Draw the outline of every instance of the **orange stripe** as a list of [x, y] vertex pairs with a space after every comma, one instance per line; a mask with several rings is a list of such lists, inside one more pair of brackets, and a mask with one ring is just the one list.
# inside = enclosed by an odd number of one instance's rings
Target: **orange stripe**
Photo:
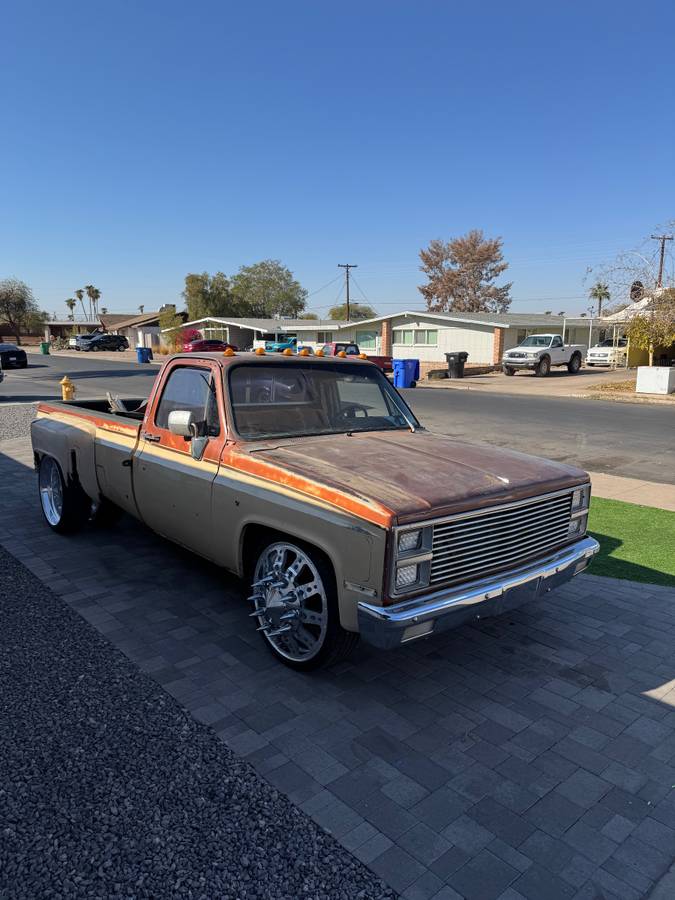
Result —
[[61, 407], [55, 407], [41, 402], [38, 406], [38, 412], [51, 413], [68, 416], [72, 418], [85, 420], [104, 430], [126, 434], [130, 436], [137, 436], [140, 426], [131, 425], [123, 421], [115, 422], [101, 418], [93, 414], [82, 412], [78, 409], [77, 412]]
[[390, 527], [395, 519], [394, 511], [380, 503], [361, 499], [340, 490], [331, 488], [289, 471], [277, 465], [254, 458], [231, 447], [226, 447], [221, 458], [221, 464], [230, 468], [263, 478], [317, 498], [355, 516], [385, 528]]

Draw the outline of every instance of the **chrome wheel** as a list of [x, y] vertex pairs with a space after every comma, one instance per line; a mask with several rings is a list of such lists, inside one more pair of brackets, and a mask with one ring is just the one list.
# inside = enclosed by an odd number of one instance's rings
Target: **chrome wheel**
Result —
[[58, 463], [52, 458], [46, 455], [40, 463], [39, 476], [39, 488], [41, 503], [44, 515], [50, 525], [55, 526], [60, 523], [63, 515], [63, 482]]
[[325, 641], [328, 624], [328, 602], [324, 583], [315, 564], [305, 551], [290, 543], [278, 542], [270, 545], [260, 554], [254, 571], [252, 600], [256, 609], [250, 614], [258, 620], [260, 630], [276, 653], [288, 660], [295, 662], [307, 662], [319, 653]]

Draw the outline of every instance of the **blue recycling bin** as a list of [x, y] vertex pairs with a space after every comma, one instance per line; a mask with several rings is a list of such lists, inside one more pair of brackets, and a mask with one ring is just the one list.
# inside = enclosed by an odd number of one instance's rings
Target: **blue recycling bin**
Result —
[[136, 347], [137, 357], [137, 363], [149, 363], [151, 358], [150, 353], [150, 349], [143, 347]]
[[405, 359], [399, 360], [393, 359], [394, 386], [401, 388], [411, 388], [416, 386], [416, 383], [419, 379], [419, 359]]

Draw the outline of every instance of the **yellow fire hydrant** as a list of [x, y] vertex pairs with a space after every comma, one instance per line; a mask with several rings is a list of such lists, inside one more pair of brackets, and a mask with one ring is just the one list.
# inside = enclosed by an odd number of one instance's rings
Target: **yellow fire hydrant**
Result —
[[62, 400], [65, 401], [73, 400], [75, 396], [75, 385], [66, 374], [60, 382], [62, 393]]

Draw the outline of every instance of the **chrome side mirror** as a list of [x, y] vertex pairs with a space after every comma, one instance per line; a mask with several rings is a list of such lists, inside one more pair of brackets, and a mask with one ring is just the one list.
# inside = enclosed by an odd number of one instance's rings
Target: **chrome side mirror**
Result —
[[169, 413], [168, 420], [168, 430], [173, 434], [188, 439], [192, 438], [194, 431], [193, 425], [194, 417], [192, 411], [182, 410], [174, 410]]

